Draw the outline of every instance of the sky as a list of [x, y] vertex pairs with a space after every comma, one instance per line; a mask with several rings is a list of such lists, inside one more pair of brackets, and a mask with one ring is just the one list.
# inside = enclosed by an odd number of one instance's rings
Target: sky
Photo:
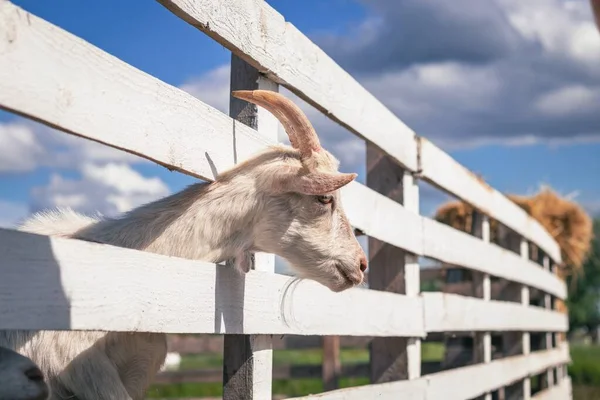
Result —
[[[600, 215], [600, 36], [594, 25], [587, 0], [387, 0], [302, 0], [272, 0], [267, 2], [309, 37], [418, 134], [427, 137], [468, 168], [484, 177], [492, 186], [504, 193], [533, 194], [544, 184], [580, 203], [590, 214]], [[0, 110], [0, 226], [11, 227], [33, 212], [64, 205], [86, 213], [117, 214], [179, 190], [195, 180], [141, 159], [52, 129]], [[135, 0], [103, 2], [14, 0], [15, 4], [161, 80], [186, 91], [227, 114], [230, 52], [180, 19], [157, 2]], [[341, 170], [359, 172], [359, 183], [365, 180], [365, 144], [285, 90], [280, 90], [299, 103], [314, 124], [324, 144], [341, 162]], [[448, 197], [426, 185], [421, 186], [421, 212], [429, 216]], [[280, 129], [281, 140], [286, 134]]]

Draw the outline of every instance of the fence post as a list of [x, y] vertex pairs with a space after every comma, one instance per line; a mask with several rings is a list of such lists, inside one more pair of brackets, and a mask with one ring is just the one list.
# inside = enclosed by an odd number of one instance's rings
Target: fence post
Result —
[[[479, 363], [490, 363], [492, 358], [492, 345], [490, 332], [484, 332], [480, 333], [476, 333], [474, 339], [474, 347], [473, 352], [474, 358], [474, 362]], [[489, 217], [475, 210], [473, 211], [472, 232], [474, 236], [479, 237], [486, 243], [490, 243], [490, 228]], [[491, 301], [491, 280], [489, 274], [485, 274], [473, 272], [474, 290], [476, 297], [480, 297], [485, 301]], [[483, 400], [491, 400], [493, 396], [489, 392], [480, 397]]]
[[[369, 289], [405, 294], [416, 295], [419, 291], [419, 269], [415, 259], [407, 257], [407, 253], [401, 249], [371, 237], [368, 238], [369, 253]], [[412, 339], [397, 337], [374, 337], [370, 344], [370, 371], [372, 384], [414, 378], [420, 375], [420, 341]], [[405, 171], [375, 145], [367, 142], [367, 186], [379, 193], [388, 197], [402, 204], [406, 201], [410, 202], [412, 210], [418, 211], [418, 189], [412, 180], [412, 176], [405, 174]]]
[[[498, 239], [498, 245], [509, 251], [512, 251], [521, 254], [521, 237], [517, 234], [502, 224], [498, 224], [497, 231]], [[522, 334], [518, 332], [504, 332], [502, 335], [502, 349], [503, 357], [507, 357], [522, 354], [523, 348]], [[522, 303], [523, 288], [520, 284], [510, 281], [505, 283], [499, 296], [499, 300]], [[522, 379], [516, 382], [503, 387], [499, 388], [499, 400], [524, 400]]]
[[[420, 292], [420, 266], [418, 260], [418, 256], [410, 253], [405, 253], [405, 294], [408, 296], [418, 296]], [[418, 181], [410, 171], [404, 171], [403, 180], [403, 201], [405, 209], [420, 215], [420, 202]], [[415, 379], [421, 376], [421, 338], [409, 338], [407, 344], [408, 380]]]
[[[525, 355], [529, 355], [531, 351], [530, 332], [522, 332], [522, 353]], [[530, 307], [530, 296], [529, 287], [525, 285], [522, 285], [521, 290], [521, 302], [522, 306], [526, 307]], [[529, 400], [531, 397], [531, 378], [528, 376], [523, 379], [523, 400]], [[521, 244], [520, 249], [521, 257], [526, 260], [530, 260], [529, 245], [527, 239], [521, 237]]]
[[[549, 368], [546, 372], [544, 380], [544, 384], [545, 388], [551, 388], [554, 384], [554, 368]], [[547, 332], [545, 335], [545, 349], [548, 350], [554, 347], [554, 343], [555, 335], [551, 332]], [[546, 292], [544, 295], [544, 307], [549, 310], [552, 310], [552, 296]], [[543, 259], [543, 266], [546, 271], [550, 273], [552, 272], [549, 256], [544, 254]]]
[[[225, 334], [224, 341], [223, 390], [223, 400], [236, 400], [249, 399], [262, 400], [272, 398], [272, 335], [233, 335]], [[278, 122], [274, 116], [262, 108], [239, 99], [233, 98], [230, 93], [230, 109], [229, 113], [231, 117], [257, 130], [261, 134], [276, 141], [277, 137]], [[262, 89], [278, 91], [278, 85], [264, 77], [254, 68], [232, 53], [230, 84], [231, 90], [249, 90]], [[264, 271], [274, 272], [274, 255], [261, 253], [255, 254], [254, 269]]]
[[338, 388], [341, 371], [340, 354], [340, 336], [325, 336], [321, 339], [323, 340], [322, 378], [325, 391], [333, 390]]

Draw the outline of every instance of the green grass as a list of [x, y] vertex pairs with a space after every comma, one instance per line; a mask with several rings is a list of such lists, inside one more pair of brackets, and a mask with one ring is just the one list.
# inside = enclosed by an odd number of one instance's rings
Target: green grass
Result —
[[[217, 397], [222, 396], [222, 382], [213, 383], [186, 383], [166, 385], [155, 385], [147, 392], [147, 398], [154, 398]], [[302, 350], [286, 349], [273, 351], [273, 361], [274, 367], [281, 365], [320, 365], [322, 361], [322, 349], [308, 349]], [[324, 388], [321, 379], [290, 379], [286, 380], [274, 380], [273, 385], [273, 393], [283, 394], [290, 396], [301, 396], [323, 392]], [[220, 368], [222, 364], [222, 354], [209, 353], [183, 357], [180, 369], [213, 369]], [[369, 363], [369, 349], [351, 349], [341, 348], [340, 353], [341, 364], [348, 364]], [[434, 343], [422, 343], [422, 361], [439, 361], [443, 358], [444, 348], [442, 344]], [[341, 378], [340, 387], [351, 387], [369, 384], [369, 378]]]
[[600, 346], [571, 345], [571, 357], [573, 362], [569, 367], [569, 374], [572, 378], [574, 384], [594, 386], [600, 386]]
[[422, 361], [427, 362], [442, 361], [444, 357], [444, 345], [441, 343], [422, 343], [421, 348], [421, 357]]
[[[149, 390], [147, 394], [147, 398], [171, 398], [176, 397], [180, 398], [189, 397], [217, 397], [222, 396], [222, 386], [220, 381], [213, 383], [190, 383], [156, 386]], [[273, 393], [281, 394], [285, 394], [289, 396], [301, 396], [323, 392], [324, 390], [321, 379], [309, 378], [311, 379], [277, 380], [273, 381]], [[352, 387], [369, 384], [369, 378], [342, 378], [340, 381], [340, 387]]]
[[[322, 353], [321, 349], [309, 349], [303, 350], [289, 349], [273, 351], [273, 360], [274, 366], [281, 365], [318, 365], [322, 363]], [[201, 354], [183, 357], [181, 363], [180, 369], [197, 369], [220, 368], [223, 361], [222, 354], [213, 353]], [[367, 349], [346, 349], [344, 348], [340, 350], [340, 359], [343, 364], [350, 364], [365, 363], [369, 361], [369, 353]], [[436, 343], [422, 343], [422, 361], [441, 361], [444, 353], [444, 348], [442, 344]]]
[[[569, 367], [569, 373], [572, 377], [574, 400], [600, 400], [600, 346], [586, 346], [573, 344], [571, 348], [571, 355], [573, 362]], [[222, 391], [221, 381], [212, 383], [187, 383], [167, 385], [155, 385], [148, 392], [148, 398], [221, 397]], [[322, 351], [318, 349], [309, 349], [303, 350], [287, 349], [273, 351], [273, 359], [274, 367], [281, 365], [319, 365], [322, 361]], [[273, 393], [284, 394], [290, 396], [302, 396], [325, 391], [321, 379], [290, 379], [288, 380], [274, 380], [273, 385]], [[197, 369], [220, 368], [222, 364], [222, 354], [202, 354], [183, 357], [181, 365], [181, 369]], [[368, 363], [369, 359], [369, 353], [367, 349], [340, 349], [340, 356], [342, 364]], [[444, 348], [442, 344], [434, 343], [422, 343], [422, 361], [441, 361], [444, 353]], [[369, 384], [368, 378], [344, 378], [340, 380], [340, 387], [349, 387]]]
[[600, 399], [600, 346], [595, 346], [571, 344], [570, 348], [572, 363], [568, 368], [573, 384], [573, 400], [596, 400]]

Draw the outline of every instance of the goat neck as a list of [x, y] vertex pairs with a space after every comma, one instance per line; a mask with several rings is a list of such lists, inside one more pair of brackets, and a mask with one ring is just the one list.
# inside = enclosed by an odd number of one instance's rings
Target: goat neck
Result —
[[261, 204], [251, 179], [247, 176], [237, 176], [230, 180], [195, 184], [178, 193], [148, 204], [131, 211], [118, 218], [106, 219], [82, 229], [74, 234], [75, 238], [166, 255], [212, 262], [220, 262], [227, 259], [245, 257], [252, 251], [252, 229]]

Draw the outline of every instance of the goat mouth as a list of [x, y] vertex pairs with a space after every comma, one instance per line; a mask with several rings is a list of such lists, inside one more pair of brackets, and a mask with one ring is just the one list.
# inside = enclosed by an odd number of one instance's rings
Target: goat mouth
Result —
[[356, 284], [344, 270], [338, 265], [336, 265], [336, 268], [344, 280], [345, 281], [344, 283], [351, 286], [355, 286]]

